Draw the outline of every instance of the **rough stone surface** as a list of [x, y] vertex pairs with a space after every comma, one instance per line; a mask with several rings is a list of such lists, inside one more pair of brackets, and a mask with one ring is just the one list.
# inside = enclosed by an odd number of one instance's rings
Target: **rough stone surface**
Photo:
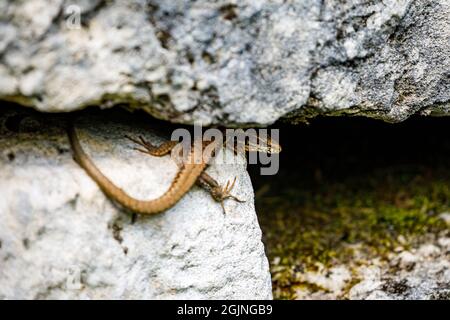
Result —
[[[119, 209], [106, 198], [96, 185], [72, 159], [64, 127], [66, 118], [7, 109], [2, 106], [0, 112], [0, 298], [41, 299], [81, 298], [86, 299], [118, 298], [123, 299], [175, 298], [188, 299], [267, 299], [272, 297], [269, 268], [253, 203], [253, 190], [243, 162], [232, 165], [213, 165], [207, 170], [222, 183], [237, 175], [237, 184], [234, 190], [246, 203], [226, 202], [227, 215], [223, 214], [221, 207], [202, 189], [195, 187], [174, 207], [163, 214], [152, 217], [137, 217], [134, 222], [131, 215]], [[138, 120], [127, 120], [123, 113], [111, 117], [103, 112], [96, 116], [82, 117], [77, 121], [80, 138], [85, 149], [108, 176], [132, 195], [146, 199], [157, 197], [167, 189], [178, 169], [170, 158], [154, 158], [132, 150], [130, 141], [124, 139], [123, 134], [143, 134], [154, 142], [161, 142], [161, 138]]]
[[[338, 265], [328, 268], [318, 264], [316, 271], [308, 271], [301, 274], [301, 279], [310, 286], [317, 287], [314, 292], [306, 288], [297, 290], [297, 299], [330, 299], [375, 300], [450, 300], [450, 238], [443, 236], [431, 241], [427, 242], [409, 250], [403, 249], [389, 254], [388, 260], [377, 259], [369, 259], [362, 264], [350, 262], [344, 265]], [[361, 258], [365, 253], [361, 253]]]
[[[155, 116], [177, 122], [229, 123], [240, 124], [269, 124], [283, 116], [295, 121], [321, 114], [329, 115], [350, 114], [367, 116], [392, 121], [401, 121], [413, 114], [436, 115], [448, 114], [450, 110], [450, 0], [384, 0], [372, 1], [362, 0], [340, 1], [336, 0], [262, 1], [238, 0], [198, 1], [133, 0], [129, 1], [46, 0], [18, 1], [9, 0], [0, 2], [0, 99], [14, 101], [45, 111], [70, 111], [97, 104], [107, 107], [123, 103], [135, 108], [143, 108]], [[77, 9], [81, 13], [80, 24], [77, 28]]]
[[444, 236], [435, 243], [424, 244], [418, 248], [408, 251], [403, 251], [392, 256], [392, 260], [388, 264], [374, 263], [370, 266], [361, 267], [358, 271], [359, 275], [363, 280], [351, 288], [348, 295], [350, 299], [394, 299], [398, 300], [411, 299], [427, 299], [450, 300], [450, 261], [449, 257], [450, 247], [450, 238]]

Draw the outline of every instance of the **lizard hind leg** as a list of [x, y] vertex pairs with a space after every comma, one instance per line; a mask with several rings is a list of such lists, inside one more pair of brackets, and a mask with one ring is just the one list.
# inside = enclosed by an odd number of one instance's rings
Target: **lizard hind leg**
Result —
[[238, 198], [230, 193], [234, 186], [236, 181], [236, 177], [234, 177], [233, 181], [230, 185], [230, 180], [227, 181], [227, 183], [223, 189], [223, 199], [232, 199], [238, 202], [243, 203], [247, 201], [243, 200], [242, 200]]
[[242, 200], [231, 194], [231, 190], [232, 190], [234, 186], [236, 181], [236, 177], [234, 177], [233, 181], [228, 180], [224, 187], [220, 187], [215, 190], [215, 195], [212, 196], [217, 200], [215, 201], [219, 201], [222, 207], [224, 214], [226, 214], [226, 211], [224, 205], [224, 201], [227, 199], [232, 199], [238, 202], [243, 203], [247, 201], [243, 200]]
[[227, 199], [232, 199], [239, 202], [246, 202], [243, 200], [239, 199], [230, 193], [234, 186], [236, 181], [236, 176], [232, 183], [229, 179], [224, 186], [219, 185], [219, 183], [213, 178], [206, 173], [204, 171], [197, 180], [197, 184], [209, 192], [215, 201], [220, 202], [224, 213], [226, 212], [224, 205], [224, 201]]

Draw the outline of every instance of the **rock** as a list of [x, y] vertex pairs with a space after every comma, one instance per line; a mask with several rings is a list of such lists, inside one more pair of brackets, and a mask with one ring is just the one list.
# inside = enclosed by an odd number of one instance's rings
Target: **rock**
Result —
[[351, 273], [349, 269], [344, 266], [333, 267], [328, 269], [318, 264], [318, 270], [298, 274], [298, 279], [300, 283], [309, 284], [313, 284], [317, 290], [316, 292], [312, 292], [303, 287], [296, 290], [296, 300], [323, 300], [336, 299], [336, 296], [340, 294], [343, 289], [351, 279]]
[[[272, 295], [269, 268], [253, 203], [253, 189], [244, 163], [211, 166], [208, 171], [222, 183], [234, 176], [238, 177], [234, 192], [247, 203], [226, 202], [227, 215], [223, 214], [221, 207], [202, 189], [195, 187], [171, 209], [157, 216], [135, 218], [113, 205], [79, 166], [73, 161], [64, 128], [67, 117], [63, 115], [44, 115], [6, 108], [1, 106], [0, 114], [0, 219], [0, 299], [174, 299], [270, 299]], [[161, 142], [160, 134], [149, 128], [149, 123], [121, 113], [112, 115], [108, 111], [94, 115], [81, 115], [76, 123], [83, 146], [104, 173], [133, 196], [146, 199], [157, 197], [167, 189], [178, 168], [169, 157], [157, 158], [148, 156], [132, 150], [132, 144], [124, 138], [124, 134], [137, 135], [142, 134], [155, 143]]]
[[[405, 251], [395, 257], [386, 265], [375, 267], [378, 271], [372, 273], [372, 276], [364, 276], [361, 281], [350, 289], [348, 296], [351, 299], [383, 299], [410, 300], [437, 299], [446, 300], [450, 299], [450, 261], [448, 256], [450, 251], [450, 238], [444, 237], [437, 240], [437, 244], [424, 244], [411, 252]], [[359, 273], [368, 275], [363, 270], [369, 267], [361, 267]]]
[[445, 212], [441, 214], [440, 215], [441, 219], [444, 220], [445, 223], [449, 226], [450, 226], [450, 212]]
[[[344, 264], [338, 264], [331, 267], [326, 267], [317, 262], [317, 270], [306, 270], [296, 276], [296, 280], [303, 284], [296, 289], [296, 299], [320, 299], [379, 300], [424, 300], [437, 299], [446, 300], [450, 299], [450, 262], [449, 258], [450, 246], [450, 237], [442, 236], [433, 243], [424, 243], [417, 248], [409, 250], [404, 249], [398, 253], [391, 253], [387, 261], [377, 258], [354, 261], [348, 261]], [[358, 257], [362, 258], [364, 254]]]
[[372, 117], [394, 122], [403, 120], [414, 114], [443, 115], [450, 112], [450, 81], [449, 2], [436, 0], [340, 1], [336, 0], [278, 1], [194, 1], [134, 0], [130, 1], [40, 0], [20, 2], [10, 0], [0, 3], [0, 99], [18, 102], [46, 112], [71, 111], [98, 104], [106, 107], [123, 103], [132, 108], [140, 108], [157, 117], [175, 122], [191, 123], [195, 122], [229, 124], [268, 124], [284, 117], [294, 122], [319, 115], [335, 115], [348, 114]]

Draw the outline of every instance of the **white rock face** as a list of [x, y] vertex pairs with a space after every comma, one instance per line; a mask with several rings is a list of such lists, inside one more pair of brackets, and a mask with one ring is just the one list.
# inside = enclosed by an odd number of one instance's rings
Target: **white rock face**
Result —
[[[268, 299], [272, 297], [269, 269], [254, 208], [252, 185], [243, 163], [234, 165], [214, 165], [207, 170], [222, 183], [237, 176], [234, 194], [248, 201], [246, 203], [226, 202], [227, 215], [223, 214], [220, 206], [202, 189], [195, 187], [173, 208], [162, 214], [152, 217], [137, 217], [134, 222], [131, 215], [119, 209], [106, 198], [96, 185], [72, 159], [64, 128], [65, 116], [26, 115], [21, 111], [0, 108], [0, 241], [0, 298], [41, 299], [116, 299]], [[85, 149], [107, 176], [136, 198], [149, 199], [157, 197], [167, 189], [177, 170], [176, 166], [169, 157], [154, 158], [132, 150], [133, 144], [124, 138], [124, 134], [136, 135], [141, 134], [156, 143], [162, 142], [152, 130], [136, 122], [122, 121], [123, 116], [108, 118], [102, 113], [101, 117], [81, 118], [77, 122], [80, 139]]]
[[0, 3], [0, 99], [18, 102], [46, 112], [71, 111], [98, 104], [108, 107], [121, 102], [143, 109], [157, 117], [176, 122], [191, 123], [198, 120], [204, 123], [269, 124], [282, 117], [291, 118], [293, 122], [318, 115], [356, 114], [392, 121], [401, 121], [413, 114], [434, 115], [448, 115], [450, 108], [450, 41], [450, 4], [448, 0], [389, 0], [365, 1], [359, 0], [237, 1], [223, 0], [131, 1], [43, 0], [19, 1], [7, 0]]

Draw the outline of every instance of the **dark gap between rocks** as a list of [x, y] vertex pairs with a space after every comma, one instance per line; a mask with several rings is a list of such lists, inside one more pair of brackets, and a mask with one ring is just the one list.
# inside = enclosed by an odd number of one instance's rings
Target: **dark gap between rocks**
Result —
[[[300, 281], [299, 274], [317, 267], [317, 263], [330, 267], [342, 263], [347, 264], [360, 263], [375, 256], [388, 260], [388, 254], [399, 247], [407, 249], [416, 245], [437, 234], [448, 233], [448, 228], [439, 216], [450, 209], [450, 142], [447, 131], [450, 126], [450, 118], [412, 118], [402, 123], [392, 124], [364, 118], [317, 118], [308, 125], [293, 126], [287, 125], [273, 126], [280, 129], [280, 143], [282, 147], [279, 173], [274, 176], [260, 176], [258, 166], [249, 166], [256, 195], [256, 208], [271, 266], [275, 298], [297, 298], [296, 289], [306, 286], [310, 293], [325, 290]], [[349, 249], [352, 245], [362, 246], [360, 251]]]

